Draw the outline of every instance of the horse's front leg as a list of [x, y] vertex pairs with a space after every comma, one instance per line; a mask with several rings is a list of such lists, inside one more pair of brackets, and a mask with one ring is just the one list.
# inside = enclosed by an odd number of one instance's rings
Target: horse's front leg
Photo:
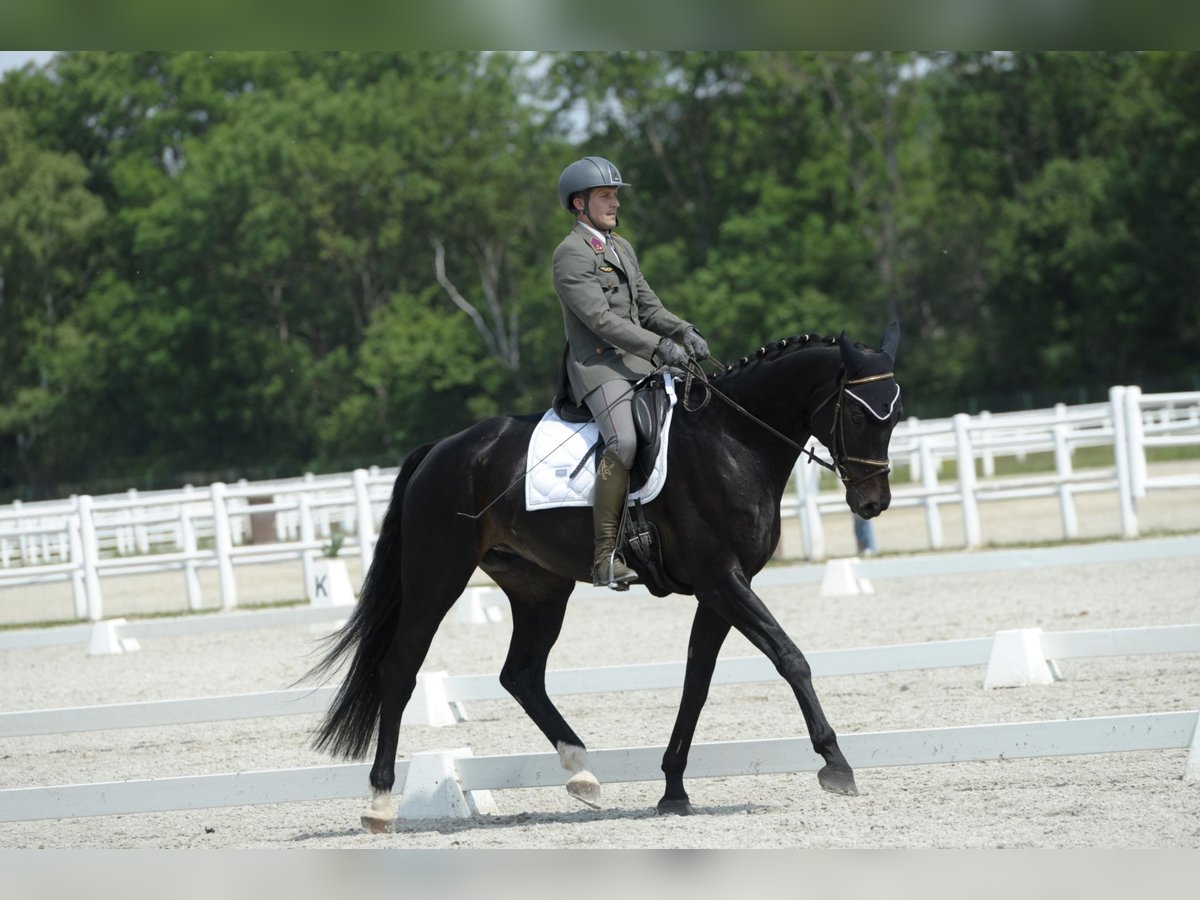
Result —
[[704, 604], [699, 604], [694, 618], [688, 648], [684, 682], [679, 709], [668, 747], [663, 757], [662, 766], [666, 781], [665, 792], [656, 809], [661, 814], [690, 815], [693, 811], [683, 783], [683, 776], [700, 713], [706, 701], [719, 651], [730, 629], [730, 624]]
[[845, 795], [858, 795], [853, 771], [840, 750], [835, 733], [826, 718], [813, 686], [810, 666], [802, 653], [751, 588], [748, 579], [739, 571], [726, 573], [712, 582], [713, 586], [696, 592], [699, 600], [710, 605], [770, 659], [779, 673], [790, 685], [798, 701], [815, 752], [825, 760], [825, 765], [818, 773], [819, 784], [827, 791]]

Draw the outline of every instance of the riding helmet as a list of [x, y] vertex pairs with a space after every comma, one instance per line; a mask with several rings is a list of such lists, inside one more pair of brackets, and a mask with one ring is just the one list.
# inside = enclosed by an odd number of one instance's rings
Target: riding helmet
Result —
[[622, 180], [619, 170], [612, 162], [600, 156], [588, 156], [574, 162], [567, 166], [561, 174], [558, 183], [558, 194], [562, 208], [573, 212], [570, 201], [573, 194], [597, 187], [626, 187], [631, 186]]

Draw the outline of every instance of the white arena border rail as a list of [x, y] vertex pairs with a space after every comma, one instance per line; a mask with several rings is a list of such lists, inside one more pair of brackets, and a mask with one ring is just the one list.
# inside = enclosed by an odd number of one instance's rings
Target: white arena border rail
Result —
[[[76, 619], [104, 619], [102, 577], [179, 571], [188, 608], [198, 610], [204, 606], [198, 570], [216, 567], [222, 610], [238, 606], [237, 567], [270, 562], [301, 561], [305, 591], [310, 589], [313, 564], [336, 524], [347, 537], [347, 552], [356, 549], [364, 573], [372, 556], [376, 535], [397, 470], [372, 468], [334, 475], [157, 491], [13, 504], [0, 507], [0, 588], [55, 582], [70, 582]], [[932, 421], [903, 420], [892, 436], [891, 454], [895, 465], [907, 467], [910, 485], [893, 478], [893, 508], [914, 507], [924, 509], [929, 550], [940, 550], [944, 544], [940, 507], [949, 504], [961, 507], [964, 547], [978, 549], [984, 540], [979, 504], [1032, 497], [1058, 497], [1064, 540], [1079, 536], [1074, 497], [1087, 492], [1117, 493], [1120, 536], [1138, 537], [1138, 501], [1150, 491], [1200, 487], [1200, 470], [1151, 477], [1146, 449], [1200, 445], [1200, 391], [1145, 394], [1136, 386], [1112, 386], [1107, 403], [1009, 413], [968, 415]], [[819, 492], [818, 467], [798, 462], [795, 494], [783, 497], [781, 512], [799, 517], [805, 557], [816, 562], [826, 559], [823, 515], [849, 515], [840, 490]], [[994, 479], [996, 457], [1054, 452], [1054, 474]], [[1114, 467], [1074, 471], [1073, 450], [1093, 445], [1113, 448]], [[957, 478], [940, 484], [936, 475], [943, 460], [956, 460]], [[255, 522], [274, 534], [257, 543]]]
[[[815, 678], [988, 665], [984, 688], [1051, 682], [1060, 678], [1055, 660], [1146, 654], [1200, 653], [1200, 624], [1043, 633], [1039, 628], [1002, 631], [992, 638], [977, 638], [809, 652], [806, 656]], [[0, 713], [0, 738], [233, 720], [237, 719], [325, 713], [337, 687], [324, 686], [258, 693]], [[443, 672], [423, 672], [401, 722], [407, 725], [445, 726], [466, 719], [463, 702], [509, 699], [496, 674], [450, 676]], [[547, 691], [554, 696], [681, 688], [686, 665], [683, 661], [557, 670], [546, 672]], [[719, 658], [711, 684], [726, 685], [771, 682], [779, 677], [765, 656]]]
[[[1200, 778], [1200, 711], [1175, 712], [840, 735], [839, 742], [847, 759], [856, 769], [1180, 749], [1191, 749], [1183, 778]], [[356, 798], [364, 796], [369, 764], [346, 765], [0, 790], [0, 822], [9, 822]], [[397, 815], [416, 818], [471, 815], [470, 810], [485, 805], [463, 797], [500, 789], [562, 786], [568, 777], [556, 753], [472, 757], [467, 749], [424, 754], [397, 764], [397, 781], [404, 785]], [[817, 771], [824, 763], [804, 737], [696, 744], [689, 753], [688, 776], [694, 778], [784, 774]], [[662, 746], [589, 750], [593, 770], [602, 783], [661, 781]], [[452, 778], [436, 784], [410, 784], [410, 775], [433, 757]]]
[[[1184, 557], [1200, 557], [1200, 534], [1186, 536], [1075, 544], [1047, 547], [1004, 549], [875, 558], [854, 562], [854, 572], [870, 580], [1031, 569], [1040, 567], [1101, 564]], [[308, 624], [332, 623], [345, 618], [350, 610], [344, 606], [316, 606], [310, 605], [274, 610], [238, 611], [130, 621], [111, 619], [88, 624], [0, 631], [0, 650], [90, 643], [95, 639], [98, 629], [108, 630], [112, 641], [235, 630]], [[828, 566], [845, 560], [831, 560], [825, 564], [767, 567], [752, 579], [756, 589], [822, 581]], [[459, 601], [495, 609], [502, 596], [498, 588], [470, 588]], [[607, 589], [578, 586], [572, 598], [608, 596]], [[628, 596], [649, 595], [643, 586], [634, 585]], [[493, 598], [483, 602], [481, 595]]]

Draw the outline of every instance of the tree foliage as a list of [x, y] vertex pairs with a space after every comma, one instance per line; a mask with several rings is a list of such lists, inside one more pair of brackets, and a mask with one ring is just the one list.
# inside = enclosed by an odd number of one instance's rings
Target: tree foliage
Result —
[[633, 187], [622, 193], [622, 231], [634, 241], [653, 284], [671, 308], [700, 325], [718, 358], [736, 358], [768, 340], [800, 332], [848, 333], [871, 343], [893, 317], [904, 327], [901, 367], [909, 412], [940, 415], [978, 402], [1001, 408], [1026, 391], [1068, 401], [1118, 382], [1185, 390], [1200, 381], [1200, 58], [1196, 53], [558, 52], [525, 55], [445, 52], [186, 52], [62, 52], [48, 66], [9, 73], [0, 83], [0, 496], [38, 497], [82, 489], [392, 463], [416, 444], [499, 411], [536, 411], [548, 405], [562, 342], [561, 318], [548, 276], [550, 254], [570, 222], [554, 201], [558, 171], [577, 156], [595, 152], [616, 160]]

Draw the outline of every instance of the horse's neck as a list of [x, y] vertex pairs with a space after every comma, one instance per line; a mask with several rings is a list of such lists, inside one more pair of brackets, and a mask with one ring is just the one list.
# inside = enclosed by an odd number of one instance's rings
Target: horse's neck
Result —
[[[758, 458], [782, 491], [794, 467], [799, 451], [810, 437], [809, 418], [834, 385], [840, 365], [840, 356], [836, 348], [813, 347], [800, 349], [772, 360], [755, 360], [730, 376], [715, 381], [713, 385], [746, 411], [742, 412], [716, 398], [712, 401], [720, 420], [720, 430]], [[771, 430], [786, 436], [785, 441]]]

